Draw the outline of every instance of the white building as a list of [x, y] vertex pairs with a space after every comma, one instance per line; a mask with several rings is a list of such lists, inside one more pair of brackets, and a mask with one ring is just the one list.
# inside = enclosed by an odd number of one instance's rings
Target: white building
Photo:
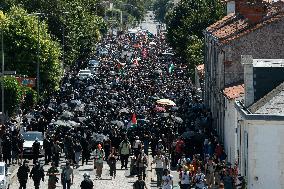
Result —
[[245, 92], [245, 96], [244, 100], [236, 101], [235, 106], [237, 110], [237, 146], [239, 162], [240, 173], [247, 178], [247, 189], [284, 189], [284, 103], [284, 60], [274, 60], [276, 59], [266, 60], [255, 59], [253, 60], [251, 56], [242, 56], [242, 63], [244, 66]]
[[224, 143], [224, 148], [227, 155], [227, 161], [233, 164], [237, 161], [237, 156], [238, 158], [237, 151], [237, 111], [235, 107], [235, 102], [236, 100], [240, 100], [243, 98], [244, 90], [244, 84], [239, 84], [241, 85], [237, 85], [225, 88], [223, 91], [224, 98], [225, 104], [224, 111], [225, 109], [224, 122], [224, 137], [223, 135]]

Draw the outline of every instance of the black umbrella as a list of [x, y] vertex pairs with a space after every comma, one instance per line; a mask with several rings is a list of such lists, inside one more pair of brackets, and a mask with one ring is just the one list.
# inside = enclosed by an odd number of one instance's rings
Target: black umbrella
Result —
[[68, 111], [64, 111], [60, 116], [62, 118], [70, 118], [74, 117], [74, 114], [73, 113]]
[[178, 123], [183, 123], [183, 122], [182, 118], [175, 116], [171, 116], [174, 121]]
[[161, 117], [168, 117], [169, 115], [169, 113], [159, 113], [158, 115]]
[[111, 121], [111, 123], [120, 127], [123, 127], [124, 125], [124, 123], [122, 121], [116, 120], [115, 121]]
[[89, 91], [92, 90], [93, 90], [97, 89], [93, 86], [89, 86], [85, 89]]
[[129, 110], [126, 108], [121, 108], [123, 109], [119, 110], [119, 113], [129, 113]]

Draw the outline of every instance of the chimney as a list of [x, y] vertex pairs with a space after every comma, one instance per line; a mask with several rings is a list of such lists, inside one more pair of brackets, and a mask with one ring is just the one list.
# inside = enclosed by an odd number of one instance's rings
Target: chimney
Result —
[[235, 13], [243, 16], [248, 19], [250, 23], [255, 24], [255, 23], [259, 23], [267, 13], [267, 5], [261, 0], [256, 0], [252, 1], [246, 0], [235, 0]]
[[235, 13], [235, 4], [236, 6], [235, 0], [229, 0], [225, 3], [227, 4], [227, 9], [226, 7], [227, 11], [227, 15], [232, 14], [230, 13]]
[[254, 103], [254, 93], [253, 76], [253, 57], [250, 55], [242, 55], [241, 58], [241, 62], [244, 67], [244, 78], [245, 96], [245, 107], [248, 107]]

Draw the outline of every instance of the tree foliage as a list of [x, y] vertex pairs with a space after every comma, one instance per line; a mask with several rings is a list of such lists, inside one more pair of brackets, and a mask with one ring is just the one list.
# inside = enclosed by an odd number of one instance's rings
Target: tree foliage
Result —
[[177, 55], [181, 57], [183, 61], [188, 62], [191, 73], [193, 72], [195, 65], [203, 63], [203, 58], [204, 54], [203, 49], [203, 32], [207, 27], [215, 22], [221, 18], [224, 14], [224, 8], [222, 4], [218, 1], [206, 0], [182, 0], [168, 15], [166, 19], [167, 29], [167, 40], [173, 48]]
[[[55, 41], [60, 41], [62, 47], [63, 45], [63, 36], [64, 38], [64, 51], [65, 65], [70, 65], [75, 63], [79, 60], [83, 60], [87, 58], [92, 55], [94, 48], [95, 44], [100, 40], [102, 34], [107, 31], [106, 29], [106, 25], [103, 18], [96, 15], [98, 12], [97, 6], [98, 7], [99, 0], [95, 0], [91, 1], [87, 0], [36, 0], [38, 1], [30, 0], [4, 0], [0, 4], [0, 6], [4, 7], [4, 10], [8, 11], [13, 5], [18, 5], [25, 9], [29, 13], [34, 13], [39, 12], [45, 14], [41, 18], [41, 20], [45, 20], [48, 25], [48, 28], [53, 37]], [[64, 35], [62, 34], [64, 29]]]
[[[62, 70], [59, 58], [60, 58], [61, 52], [59, 43], [58, 43], [53, 40], [48, 32], [48, 27], [46, 23], [38, 19], [38, 17], [30, 15], [23, 9], [18, 7], [12, 7], [9, 12], [7, 12], [5, 21], [5, 27], [3, 28], [4, 36], [5, 65], [5, 70], [11, 70], [15, 71], [20, 75], [26, 75], [30, 77], [36, 77], [37, 69], [37, 60], [39, 57], [40, 73], [40, 79], [41, 89], [51, 92], [59, 88], [59, 83], [62, 74]], [[39, 44], [39, 52], [37, 55], [37, 48]]]
[[[4, 108], [5, 113], [9, 113], [8, 114], [10, 117], [19, 107], [19, 105], [22, 99], [22, 92], [21, 87], [18, 82], [14, 77], [5, 77], [4, 80], [4, 92], [5, 90], [4, 97], [5, 101]], [[2, 82], [2, 81], [3, 77], [1, 80], [1, 84]]]
[[22, 107], [23, 109], [28, 110], [32, 108], [36, 105], [37, 101], [37, 95], [36, 91], [29, 87], [27, 87], [23, 86], [22, 89], [23, 98]]
[[155, 18], [159, 21], [163, 23], [165, 22], [165, 18], [167, 13], [169, 12], [173, 5], [172, 1], [170, 0], [156, 0], [153, 4], [153, 9], [155, 14]]

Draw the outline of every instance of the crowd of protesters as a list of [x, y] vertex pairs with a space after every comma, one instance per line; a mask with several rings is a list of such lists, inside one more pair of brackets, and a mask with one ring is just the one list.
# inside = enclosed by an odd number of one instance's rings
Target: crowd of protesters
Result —
[[[226, 161], [226, 154], [212, 126], [211, 114], [204, 105], [188, 74], [187, 64], [180, 61], [173, 56], [171, 50], [167, 45], [163, 35], [155, 36], [146, 31], [138, 31], [114, 36], [106, 36], [98, 46], [93, 58], [100, 62], [96, 68], [92, 67], [93, 76], [83, 79], [79, 78], [77, 74], [80, 69], [90, 69], [88, 62], [80, 62], [66, 72], [61, 85], [61, 90], [37, 106], [30, 112], [23, 111], [21, 123], [11, 120], [6, 125], [1, 127], [1, 159], [8, 164], [22, 163], [18, 173], [18, 178], [23, 189], [29, 174], [34, 181], [35, 189], [39, 187], [40, 180], [44, 181], [44, 176], [38, 162], [39, 151], [38, 140], [33, 144], [34, 168], [30, 172], [22, 156], [24, 140], [21, 136], [21, 132], [30, 131], [39, 131], [45, 134], [43, 144], [45, 164], [52, 164], [48, 172], [48, 188], [53, 189], [58, 179], [59, 172], [57, 168], [59, 166], [61, 156], [67, 160], [61, 175], [63, 188], [70, 188], [73, 181], [73, 170], [85, 164], [92, 163], [96, 172], [97, 179], [101, 179], [105, 160], [110, 168], [110, 176], [115, 179], [117, 160], [121, 161], [121, 169], [130, 169], [130, 175], [138, 175], [138, 181], [134, 183], [133, 188], [146, 187], [145, 180], [149, 166], [155, 170], [157, 184], [158, 188], [169, 189], [173, 188], [173, 177], [169, 171], [173, 169], [179, 171], [180, 187], [186, 189], [193, 187], [200, 189], [205, 188], [243, 188], [242, 178], [238, 173], [238, 163], [231, 164]], [[94, 187], [86, 173], [82, 182], [85, 189]]]

